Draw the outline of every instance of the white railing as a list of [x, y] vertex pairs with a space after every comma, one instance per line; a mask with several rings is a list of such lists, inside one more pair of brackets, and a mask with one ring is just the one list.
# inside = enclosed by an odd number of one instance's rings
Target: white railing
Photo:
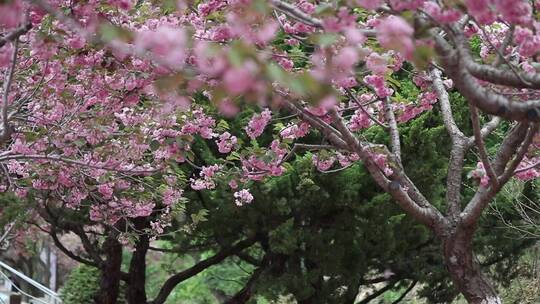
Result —
[[0, 270], [0, 276], [3, 276], [5, 280], [10, 281], [13, 285], [19, 292], [35, 301], [35, 303], [46, 304], [58, 304], [62, 303], [62, 302], [58, 294], [36, 281], [20, 272], [8, 265], [1, 261], [0, 262], [0, 268], [4, 269], [8, 271], [36, 288], [45, 294], [49, 299], [48, 301], [42, 298], [38, 298], [30, 295], [24, 292], [15, 284], [9, 278], [4, 272]]

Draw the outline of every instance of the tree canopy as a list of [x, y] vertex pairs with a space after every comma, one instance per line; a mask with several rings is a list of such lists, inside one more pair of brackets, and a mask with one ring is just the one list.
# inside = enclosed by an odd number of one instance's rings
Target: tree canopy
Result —
[[[163, 303], [177, 283], [257, 243], [272, 250], [263, 256], [244, 288], [228, 302], [248, 300], [253, 283], [268, 265], [284, 259], [297, 237], [307, 245], [331, 217], [366, 212], [366, 219], [353, 217], [355, 229], [313, 240], [334, 246], [361, 238], [369, 232], [361, 228], [365, 219], [381, 241], [395, 237], [391, 230], [377, 230], [372, 225], [380, 220], [407, 226], [410, 231], [421, 231], [411, 243], [399, 242], [400, 246], [417, 246], [433, 238], [441, 246], [440, 256], [456, 289], [471, 303], [500, 303], [501, 299], [475, 259], [473, 239], [483, 215], [508, 182], [532, 180], [538, 178], [537, 136], [539, 117], [537, 55], [539, 49], [537, 1], [492, 0], [436, 1], [415, 0], [287, 1], [278, 0], [140, 1], [0, 0], [0, 69], [3, 73], [0, 124], [2, 190], [32, 203], [43, 220], [54, 225], [48, 232], [71, 231], [79, 236], [88, 256], [68, 255], [101, 269], [99, 303], [115, 303], [120, 289], [119, 280], [128, 282], [126, 300], [130, 303]], [[146, 271], [144, 260], [152, 242], [180, 230], [187, 234], [208, 218], [228, 219], [222, 233], [242, 231], [256, 197], [275, 207], [276, 217], [246, 232], [243, 239], [223, 239], [216, 254], [169, 278], [154, 299], [148, 301], [143, 278]], [[298, 247], [303, 252], [299, 271], [312, 272], [313, 291], [336, 293], [343, 285], [359, 285], [364, 278], [359, 275], [349, 282], [325, 280], [349, 268], [330, 264], [319, 267], [314, 261], [330, 252]], [[303, 197], [297, 202], [318, 201], [321, 207], [294, 214], [295, 200], [288, 196], [294, 183]], [[377, 248], [368, 253], [355, 246], [346, 259], [352, 262], [373, 253], [385, 257]], [[121, 269], [123, 246], [134, 250], [127, 273]], [[308, 163], [326, 174], [311, 180], [304, 166]], [[197, 209], [194, 199], [228, 207]], [[393, 206], [377, 212], [384, 202], [393, 201], [407, 215], [406, 219]], [[273, 234], [286, 233], [277, 245], [270, 242]], [[67, 212], [85, 221], [78, 222], [56, 212]], [[277, 180], [290, 178], [292, 183], [282, 189]], [[328, 223], [337, 231], [341, 223], [337, 219]], [[237, 225], [228, 220], [237, 215]]]

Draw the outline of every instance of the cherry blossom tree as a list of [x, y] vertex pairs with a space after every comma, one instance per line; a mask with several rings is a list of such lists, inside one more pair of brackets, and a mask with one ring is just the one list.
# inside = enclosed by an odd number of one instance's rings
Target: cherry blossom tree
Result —
[[[322, 2], [269, 0], [211, 0], [198, 3], [167, 1], [161, 5], [145, 1], [81, 1], [9, 0], [0, 2], [0, 67], [3, 73], [0, 162], [3, 172], [4, 191], [51, 201], [64, 208], [90, 207], [90, 219], [111, 225], [156, 213], [160, 214], [145, 232], [150, 238], [159, 236], [169, 224], [175, 205], [182, 200], [182, 189], [209, 190], [224, 182], [236, 191], [230, 200], [240, 208], [252, 201], [249, 185], [286, 172], [287, 163], [296, 153], [317, 152], [312, 161], [322, 171], [338, 170], [360, 161], [380, 188], [387, 192], [406, 213], [430, 229], [442, 244], [442, 256], [455, 285], [470, 303], [501, 303], [496, 291], [479, 269], [472, 250], [473, 236], [482, 213], [511, 178], [530, 179], [538, 177], [537, 135], [539, 117], [537, 57], [540, 46], [535, 1], [485, 0], [444, 2], [417, 0], [367, 0]], [[452, 143], [446, 181], [446, 209], [439, 209], [422, 194], [403, 167], [401, 151], [402, 143], [398, 126], [432, 109], [437, 103]], [[193, 164], [192, 145], [197, 138], [215, 142], [224, 156], [202, 167]], [[456, 121], [449, 92], [457, 92], [467, 99], [474, 134], [464, 134]], [[260, 108], [243, 130], [224, 128], [221, 118], [235, 116], [240, 109]], [[397, 74], [406, 73], [414, 80], [416, 100], [406, 100]], [[199, 173], [188, 182], [182, 182], [174, 165], [180, 162], [194, 165]], [[464, 202], [462, 184], [465, 174], [479, 180], [472, 199]], [[495, 151], [487, 151], [485, 144], [495, 130], [506, 133]], [[384, 128], [390, 140], [368, 141], [365, 134], [372, 128]], [[468, 173], [463, 161], [474, 152], [478, 154], [478, 167]], [[259, 142], [259, 136], [272, 124], [276, 134], [272, 142]], [[117, 237], [129, 243], [129, 235], [139, 230], [130, 226]], [[325, 138], [321, 144], [305, 140], [315, 132]], [[251, 141], [239, 141], [238, 132], [245, 132]]]

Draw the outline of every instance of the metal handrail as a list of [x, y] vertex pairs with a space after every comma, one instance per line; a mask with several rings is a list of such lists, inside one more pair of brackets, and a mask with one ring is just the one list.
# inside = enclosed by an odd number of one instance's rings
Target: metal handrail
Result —
[[30, 298], [31, 299], [35, 300], [44, 304], [49, 304], [42, 300], [25, 292], [21, 289], [12, 281], [9, 278], [6, 274], [1, 271], [0, 270], [0, 274], [4, 277], [4, 279], [12, 283], [14, 288], [20, 293]]
[[41, 291], [45, 294], [53, 298], [56, 302], [61, 303], [61, 300], [57, 293], [53, 291], [36, 281], [20, 272], [8, 265], [1, 261], [0, 262], [0, 267], [1, 267], [7, 270], [13, 274], [17, 276], [26, 282], [35, 287]]

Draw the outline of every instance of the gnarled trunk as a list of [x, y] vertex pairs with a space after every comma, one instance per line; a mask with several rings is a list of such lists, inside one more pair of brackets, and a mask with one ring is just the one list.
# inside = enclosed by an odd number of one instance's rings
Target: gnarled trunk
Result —
[[487, 278], [483, 274], [478, 263], [474, 259], [472, 244], [472, 240], [474, 233], [473, 229], [465, 230], [459, 229], [443, 239], [443, 253], [446, 266], [457, 289], [462, 293], [469, 303], [476, 304], [501, 304], [502, 302], [495, 289]]
[[[147, 296], [145, 290], [146, 268], [146, 257], [149, 246], [149, 239], [147, 235], [143, 234], [139, 238], [132, 256], [129, 269], [129, 282], [127, 290], [127, 300], [128, 304], [136, 304], [147, 303]], [[138, 218], [134, 220], [135, 227], [139, 230], [146, 228], [146, 221], [142, 218]]]
[[98, 304], [116, 304], [117, 302], [120, 290], [121, 267], [122, 261], [122, 247], [115, 236], [108, 236], [103, 245], [103, 250], [106, 256], [103, 267], [101, 269], [100, 288], [98, 293], [95, 298], [95, 302]]

